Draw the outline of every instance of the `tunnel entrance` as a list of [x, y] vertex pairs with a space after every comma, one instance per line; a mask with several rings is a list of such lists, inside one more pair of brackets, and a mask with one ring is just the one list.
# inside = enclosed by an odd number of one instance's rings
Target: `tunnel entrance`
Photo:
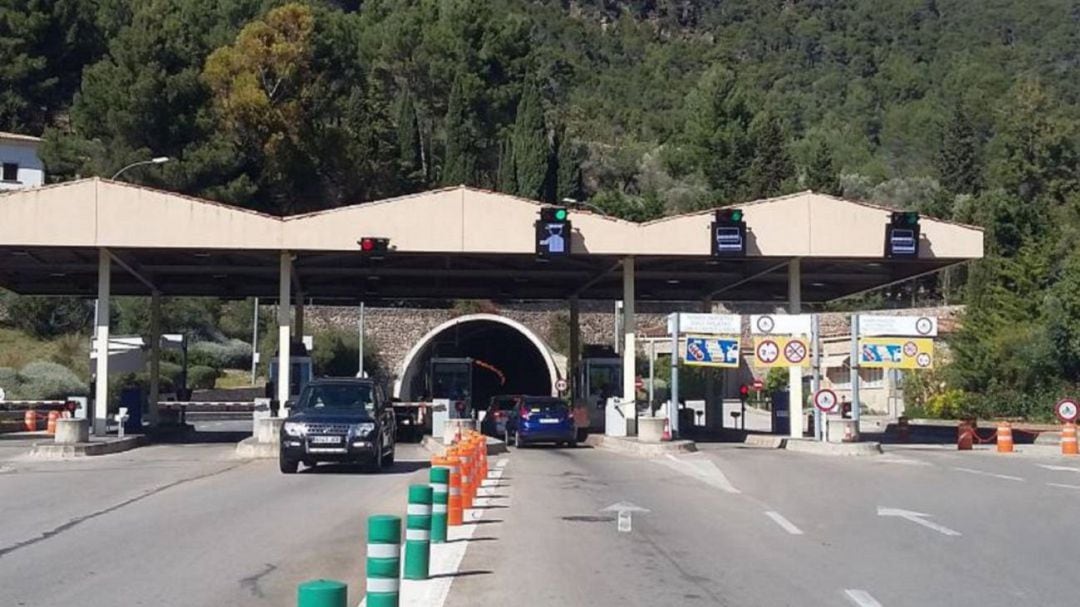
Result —
[[552, 395], [554, 384], [559, 376], [550, 350], [531, 330], [513, 320], [493, 314], [476, 314], [457, 318], [442, 324], [428, 333], [410, 350], [402, 364], [402, 370], [395, 388], [395, 395], [405, 402], [431, 399], [432, 383], [429, 377], [432, 359], [472, 359], [472, 404], [484, 406], [492, 396], [503, 394]]

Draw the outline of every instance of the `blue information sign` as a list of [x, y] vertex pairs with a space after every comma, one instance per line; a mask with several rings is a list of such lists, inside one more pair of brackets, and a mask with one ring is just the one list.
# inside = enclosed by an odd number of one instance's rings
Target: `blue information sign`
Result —
[[686, 341], [686, 346], [683, 360], [686, 365], [692, 365], [726, 367], [739, 367], [740, 338], [732, 336], [718, 337], [687, 336]]

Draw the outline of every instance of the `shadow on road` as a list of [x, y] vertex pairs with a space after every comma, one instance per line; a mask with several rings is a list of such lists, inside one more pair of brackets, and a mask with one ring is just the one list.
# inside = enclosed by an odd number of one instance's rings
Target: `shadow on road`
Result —
[[448, 540], [443, 543], [452, 543], [470, 542], [491, 541], [496, 541], [499, 539], [495, 537], [485, 536], [484, 537], [462, 538], [452, 540]]
[[366, 466], [362, 464], [344, 463], [321, 463], [314, 467], [302, 469], [302, 473], [309, 474], [377, 474], [381, 475], [410, 474], [419, 470], [429, 468], [430, 463], [422, 461], [398, 461], [392, 466], [384, 469], [377, 473], [373, 472], [368, 472]]

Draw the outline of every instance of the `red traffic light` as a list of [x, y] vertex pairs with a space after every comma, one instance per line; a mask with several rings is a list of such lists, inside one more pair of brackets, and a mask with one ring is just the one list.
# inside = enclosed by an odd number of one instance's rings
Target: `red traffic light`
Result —
[[385, 238], [371, 237], [364, 237], [357, 241], [360, 247], [360, 250], [365, 253], [372, 253], [387, 252], [389, 245], [389, 239]]
[[739, 392], [741, 396], [748, 396], [750, 391], [748, 385], [744, 384], [742, 384], [741, 386], [740, 384]]

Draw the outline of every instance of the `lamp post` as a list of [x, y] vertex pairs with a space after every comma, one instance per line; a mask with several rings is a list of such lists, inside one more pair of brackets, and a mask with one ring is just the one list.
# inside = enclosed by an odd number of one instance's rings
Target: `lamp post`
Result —
[[115, 181], [123, 173], [129, 169], [140, 166], [151, 164], [163, 164], [168, 162], [172, 159], [167, 156], [160, 156], [147, 160], [139, 161], [128, 165], [122, 168], [113, 175], [111, 179]]

